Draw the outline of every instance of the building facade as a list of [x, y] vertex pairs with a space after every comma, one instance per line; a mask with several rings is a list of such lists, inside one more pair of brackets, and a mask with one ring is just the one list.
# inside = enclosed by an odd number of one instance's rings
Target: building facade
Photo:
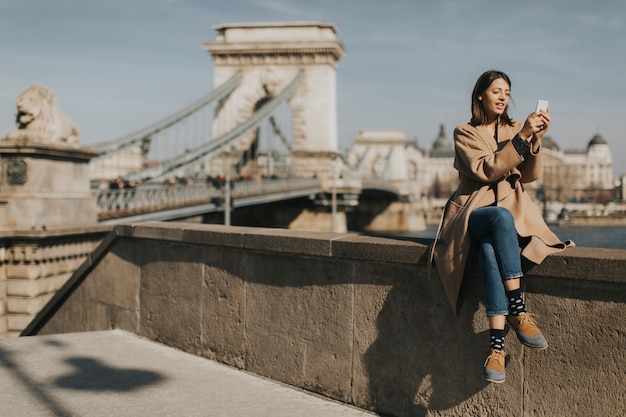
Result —
[[[454, 168], [454, 151], [453, 142], [446, 134], [444, 125], [441, 123], [438, 134], [429, 149], [421, 148], [416, 140], [409, 141], [402, 130], [364, 130], [359, 132], [354, 143], [347, 151], [348, 162], [363, 180], [373, 179], [390, 182], [413, 201], [421, 201], [424, 208], [436, 209], [441, 207], [458, 185], [458, 173]], [[616, 199], [616, 186], [613, 176], [612, 154], [606, 141], [601, 135], [597, 134], [590, 139], [586, 150], [570, 149], [563, 150], [549, 137], [543, 138], [544, 163], [544, 175], [540, 180], [528, 185], [533, 198], [561, 203], [580, 202], [606, 203]]]
[[544, 152], [544, 174], [539, 185], [544, 190], [546, 200], [561, 202], [578, 202], [605, 203], [616, 199], [616, 186], [613, 174], [612, 155], [608, 143], [600, 134], [596, 134], [590, 140], [585, 150], [575, 149], [561, 149], [559, 145], [549, 137], [544, 138], [543, 144]]

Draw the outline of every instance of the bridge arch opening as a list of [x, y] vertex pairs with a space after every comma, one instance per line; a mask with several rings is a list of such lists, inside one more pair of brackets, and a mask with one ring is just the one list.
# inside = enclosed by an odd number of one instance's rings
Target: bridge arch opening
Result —
[[[254, 130], [247, 141], [234, 152], [233, 169], [245, 179], [258, 178], [282, 178], [289, 177], [292, 159], [291, 154], [293, 146], [293, 134], [292, 129], [293, 119], [291, 106], [287, 103], [283, 103], [274, 111], [270, 117], [264, 120]], [[269, 94], [257, 100], [252, 107], [250, 114], [255, 113], [275, 97]]]
[[[259, 176], [270, 178], [278, 177], [283, 178], [290, 176], [292, 159], [291, 155], [293, 147], [293, 113], [289, 103], [283, 103], [274, 113], [271, 117], [266, 120], [257, 128], [258, 148], [257, 168]], [[266, 99], [264, 98], [256, 104], [264, 105]]]

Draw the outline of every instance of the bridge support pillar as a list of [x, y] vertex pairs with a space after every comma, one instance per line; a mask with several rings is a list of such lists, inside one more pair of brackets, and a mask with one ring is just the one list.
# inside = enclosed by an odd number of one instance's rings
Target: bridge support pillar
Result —
[[[242, 73], [242, 83], [218, 106], [213, 121], [212, 136], [215, 138], [231, 130], [250, 117], [267, 99], [274, 97], [300, 73], [304, 72], [304, 77], [287, 103], [291, 114], [293, 166], [291, 175], [303, 177], [319, 176], [320, 166], [330, 166], [329, 154], [336, 154], [339, 148], [337, 121], [336, 80], [336, 65], [344, 54], [344, 47], [336, 38], [337, 28], [332, 24], [316, 22], [280, 22], [270, 23], [226, 24], [213, 27], [217, 32], [217, 41], [205, 43], [205, 48], [214, 57], [214, 80], [216, 88], [238, 71]], [[258, 137], [257, 132], [251, 132], [247, 138], [239, 141], [236, 148], [243, 150], [251, 148]]]
[[369, 231], [394, 232], [418, 231], [426, 229], [426, 223], [424, 213], [414, 209], [411, 203], [407, 202], [392, 202], [383, 212], [377, 215], [365, 229]]
[[346, 212], [340, 211], [334, 214], [335, 218], [333, 220], [333, 213], [329, 212], [327, 207], [320, 207], [313, 210], [309, 209], [303, 211], [289, 226], [290, 231], [291, 230], [317, 232], [333, 232], [333, 225], [336, 233], [347, 233], [347, 227]]

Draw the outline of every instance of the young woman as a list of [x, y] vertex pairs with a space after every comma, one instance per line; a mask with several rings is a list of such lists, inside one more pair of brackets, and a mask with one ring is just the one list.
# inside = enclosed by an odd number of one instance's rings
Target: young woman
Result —
[[537, 265], [548, 255], [573, 245], [573, 241], [562, 242], [546, 225], [538, 208], [525, 191], [523, 184], [537, 180], [542, 172], [541, 141], [551, 122], [549, 110], [540, 110], [529, 115], [524, 122], [513, 121], [508, 114], [511, 84], [509, 77], [503, 72], [491, 70], [484, 73], [478, 78], [473, 91], [471, 107], [472, 117], [469, 123], [457, 126], [454, 133], [455, 155], [454, 167], [459, 171], [460, 185], [446, 205], [437, 239], [433, 248], [434, 259], [448, 298], [456, 314], [461, 284], [470, 250], [477, 255], [483, 282], [484, 299], [490, 330], [490, 353], [484, 365], [484, 376], [488, 381], [499, 383], [505, 380], [504, 328], [507, 321], [523, 344], [536, 349], [545, 349], [548, 345], [536, 322], [527, 311], [520, 287], [520, 280], [522, 276], [521, 255]]

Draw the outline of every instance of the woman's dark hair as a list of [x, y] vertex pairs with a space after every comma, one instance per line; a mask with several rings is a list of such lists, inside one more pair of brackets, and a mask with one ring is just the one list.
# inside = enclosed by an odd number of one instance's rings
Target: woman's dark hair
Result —
[[[487, 117], [483, 107], [482, 101], [479, 98], [495, 80], [502, 78], [508, 83], [509, 87], [511, 87], [511, 82], [508, 76], [504, 72], [493, 70], [489, 70], [480, 75], [475, 85], [472, 95], [472, 99], [471, 108], [472, 116], [470, 124], [474, 126], [482, 125], [487, 123]], [[503, 113], [499, 118], [499, 124], [504, 125], [506, 124], [512, 126], [513, 122], [508, 113], [508, 104]]]

